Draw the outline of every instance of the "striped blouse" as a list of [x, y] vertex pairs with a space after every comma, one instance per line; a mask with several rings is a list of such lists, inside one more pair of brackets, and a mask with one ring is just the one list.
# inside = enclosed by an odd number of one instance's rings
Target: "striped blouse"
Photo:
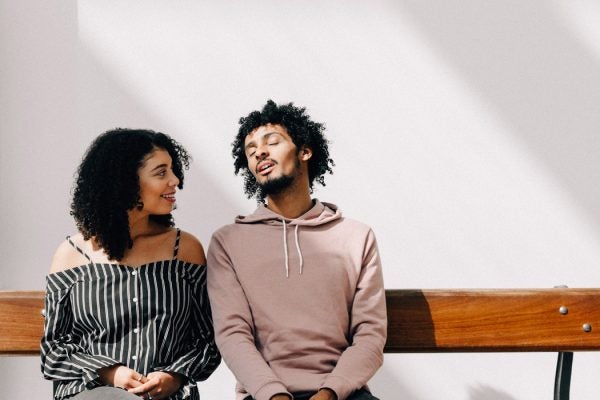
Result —
[[176, 259], [180, 233], [178, 229], [173, 259], [148, 263], [136, 268], [117, 263], [95, 263], [69, 239], [69, 243], [90, 260], [89, 264], [47, 275], [45, 332], [41, 342], [42, 371], [45, 379], [56, 380], [54, 398], [59, 399], [102, 385], [97, 370], [104, 367], [122, 364], [145, 375], [153, 371], [166, 371], [179, 373], [188, 378], [180, 389], [168, 399], [200, 399], [196, 382], [204, 380], [218, 367], [221, 358], [214, 341], [212, 321], [206, 288], [206, 267]]

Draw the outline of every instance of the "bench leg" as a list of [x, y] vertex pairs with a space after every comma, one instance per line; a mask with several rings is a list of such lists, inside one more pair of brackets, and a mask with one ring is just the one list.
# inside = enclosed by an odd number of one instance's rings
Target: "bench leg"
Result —
[[570, 393], [571, 371], [572, 373], [573, 352], [559, 352], [558, 356], [555, 379], [554, 390], [554, 400], [569, 400]]

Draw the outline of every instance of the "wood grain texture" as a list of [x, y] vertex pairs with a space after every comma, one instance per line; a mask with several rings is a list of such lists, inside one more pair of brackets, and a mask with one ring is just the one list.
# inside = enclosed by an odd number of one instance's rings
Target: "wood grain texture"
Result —
[[40, 348], [40, 340], [42, 336], [44, 319], [41, 312], [44, 307], [44, 291], [0, 291], [0, 355], [35, 355], [39, 354]]
[[[389, 353], [434, 352], [512, 352], [535, 351], [600, 351], [600, 289], [562, 289], [505, 289], [427, 290], [391, 289], [386, 291], [388, 314], [388, 338], [385, 351]], [[39, 355], [39, 342], [43, 332], [43, 318], [40, 312], [44, 306], [44, 291], [0, 291], [0, 355]], [[568, 308], [568, 313], [563, 315], [559, 310], [562, 305]], [[591, 325], [591, 332], [584, 332], [583, 324]]]
[[[439, 290], [388, 290], [386, 294], [388, 309], [388, 338], [385, 352], [512, 352], [535, 351], [567, 351], [600, 350], [600, 289], [561, 289]], [[583, 324], [591, 324], [591, 332], [584, 332]], [[568, 308], [568, 313], [563, 315], [559, 310], [562, 305]]]

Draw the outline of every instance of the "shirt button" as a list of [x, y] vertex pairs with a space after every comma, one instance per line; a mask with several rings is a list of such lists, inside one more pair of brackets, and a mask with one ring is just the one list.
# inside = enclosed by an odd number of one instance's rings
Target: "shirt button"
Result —
[[138, 333], [139, 332], [139, 328], [135, 328], [133, 331], [134, 333]]
[[137, 300], [137, 297], [135, 297], [131, 300], [134, 302], [137, 302], [138, 298]]
[[132, 358], [133, 360], [137, 360], [137, 356], [135, 355], [133, 355]]

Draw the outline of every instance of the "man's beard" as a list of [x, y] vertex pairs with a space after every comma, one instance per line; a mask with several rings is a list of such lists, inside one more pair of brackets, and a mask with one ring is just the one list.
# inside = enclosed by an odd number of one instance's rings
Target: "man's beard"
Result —
[[265, 181], [264, 183], [259, 183], [259, 187], [261, 191], [265, 196], [270, 195], [277, 195], [283, 192], [293, 184], [294, 180], [294, 175], [284, 175], [277, 178]]

